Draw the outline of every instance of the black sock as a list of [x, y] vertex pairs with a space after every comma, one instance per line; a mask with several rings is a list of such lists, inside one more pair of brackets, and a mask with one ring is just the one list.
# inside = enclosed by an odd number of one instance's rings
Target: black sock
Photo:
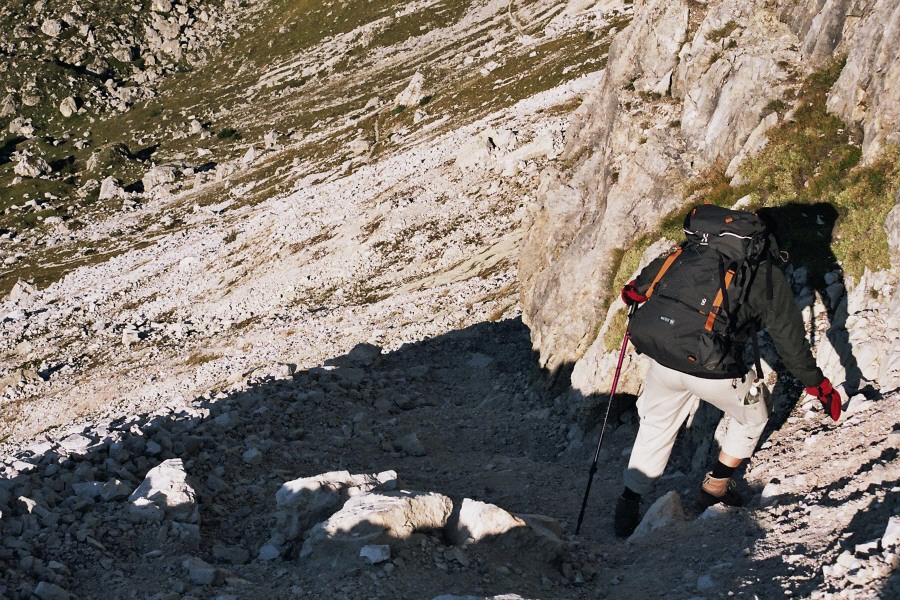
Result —
[[713, 468], [711, 475], [714, 478], [721, 479], [726, 478], [730, 478], [736, 469], [736, 467], [730, 467], [726, 465], [719, 461], [717, 461]]
[[635, 492], [629, 488], [625, 487], [622, 494], [623, 498], [630, 500], [641, 501], [641, 495]]

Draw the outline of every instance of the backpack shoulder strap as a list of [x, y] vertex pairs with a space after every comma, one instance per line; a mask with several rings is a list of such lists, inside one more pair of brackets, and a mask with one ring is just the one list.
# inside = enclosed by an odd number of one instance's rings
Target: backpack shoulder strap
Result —
[[705, 331], [712, 331], [716, 318], [720, 311], [724, 300], [726, 307], [726, 311], [728, 310], [727, 295], [728, 288], [731, 284], [736, 272], [734, 268], [731, 268], [724, 274], [722, 286], [718, 291], [716, 295], [712, 306], [708, 312], [707, 320], [705, 326]]
[[645, 296], [649, 299], [652, 295], [657, 284], [666, 272], [682, 252], [683, 249], [680, 245], [665, 261], [652, 282]]

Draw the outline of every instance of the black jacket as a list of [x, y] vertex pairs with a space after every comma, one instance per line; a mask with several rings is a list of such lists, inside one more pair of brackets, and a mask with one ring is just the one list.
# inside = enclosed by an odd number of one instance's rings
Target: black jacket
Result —
[[[750, 285], [746, 299], [736, 313], [736, 331], [751, 331], [755, 329], [747, 325], [755, 321], [761, 329], [766, 329], [774, 342], [777, 350], [786, 367], [807, 387], [819, 385], [825, 376], [817, 366], [809, 345], [801, 313], [796, 304], [791, 289], [781, 270], [764, 261], [757, 269]], [[645, 295], [666, 258], [665, 254], [656, 259], [643, 269], [636, 279], [635, 289]], [[711, 373], [698, 366], [698, 371], [687, 374], [709, 378]], [[768, 298], [767, 289], [769, 285], [767, 280], [771, 281], [772, 300]], [[744, 365], [742, 375], [750, 370]], [[726, 378], [731, 375], [719, 375]]]

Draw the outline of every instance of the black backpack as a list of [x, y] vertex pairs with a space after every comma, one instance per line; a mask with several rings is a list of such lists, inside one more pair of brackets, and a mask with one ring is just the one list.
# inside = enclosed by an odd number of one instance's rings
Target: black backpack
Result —
[[764, 222], [755, 214], [709, 205], [700, 205], [687, 214], [684, 224], [685, 240], [665, 261], [646, 294], [649, 298], [632, 315], [629, 325], [630, 338], [638, 352], [646, 354], [664, 366], [683, 372], [704, 376], [740, 376], [744, 373], [743, 348], [734, 315], [745, 298], [759, 264], [775, 250]]

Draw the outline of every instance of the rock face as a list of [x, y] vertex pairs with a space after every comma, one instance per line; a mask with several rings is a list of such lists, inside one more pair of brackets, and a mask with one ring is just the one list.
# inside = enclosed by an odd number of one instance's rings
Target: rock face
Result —
[[900, 87], [897, 83], [900, 79], [900, 59], [896, 50], [900, 45], [900, 5], [889, 0], [883, 0], [876, 3], [873, 9], [861, 19], [853, 43], [849, 45], [849, 52], [846, 65], [828, 97], [828, 109], [849, 123], [863, 130], [863, 156], [869, 160], [877, 156], [886, 143], [900, 144]]
[[[807, 72], [842, 52], [849, 52], [847, 64], [829, 97], [828, 108], [864, 131], [863, 154], [869, 159], [898, 135], [900, 91], [887, 83], [897, 80], [900, 63], [896, 51], [900, 9], [892, 2], [857, 3], [816, 1], [771, 3], [760, 0], [727, 0], [705, 4], [651, 0], [636, 6], [633, 21], [616, 37], [610, 49], [608, 66], [596, 91], [575, 113], [566, 137], [563, 161], [572, 167], [544, 173], [536, 201], [530, 205], [519, 268], [523, 314], [542, 365], [551, 371], [578, 365], [595, 342], [607, 315], [603, 307], [616, 265], [616, 250], [656, 228], [659, 219], [685, 203], [678, 184], [714, 165], [726, 165], [733, 176], [742, 159], [755, 153], [766, 144], [765, 131], [777, 123], [779, 116], [765, 106], [781, 97], [792, 71]], [[578, 389], [585, 395], [608, 389], [610, 375], [600, 375], [598, 353], [592, 352], [594, 364], [581, 370], [598, 372], [598, 377]], [[627, 383], [623, 391], [636, 391]]]
[[652, 226], [658, 215], [668, 213], [679, 201], [667, 179], [677, 175], [676, 159], [685, 151], [683, 142], [665, 129], [643, 132], [643, 117], [626, 109], [626, 98], [638, 98], [638, 85], [649, 95], [664, 85], [678, 58], [676, 52], [687, 34], [689, 8], [683, 2], [654, 2], [645, 4], [628, 27], [617, 36], [610, 49], [608, 66], [597, 91], [578, 110], [567, 135], [563, 160], [576, 163], [571, 173], [553, 172], [546, 174], [538, 191], [538, 202], [529, 207], [527, 233], [520, 259], [519, 274], [522, 285], [523, 318], [532, 330], [535, 347], [541, 351], [541, 362], [551, 370], [576, 361], [593, 341], [590, 335], [602, 318], [600, 304], [612, 267], [609, 257], [624, 239]]

